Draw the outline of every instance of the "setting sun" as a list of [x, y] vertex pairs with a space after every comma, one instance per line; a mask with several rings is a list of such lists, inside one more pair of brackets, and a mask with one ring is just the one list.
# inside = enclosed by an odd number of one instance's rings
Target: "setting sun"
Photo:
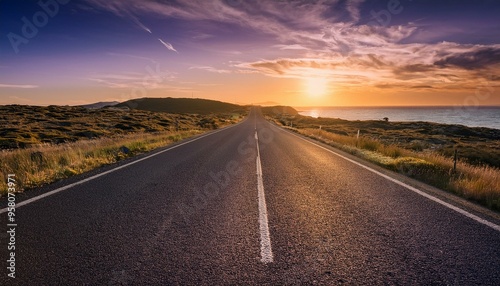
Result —
[[320, 97], [325, 95], [328, 91], [328, 81], [326, 78], [316, 77], [311, 77], [313, 78], [309, 78], [305, 79], [305, 91], [309, 97]]

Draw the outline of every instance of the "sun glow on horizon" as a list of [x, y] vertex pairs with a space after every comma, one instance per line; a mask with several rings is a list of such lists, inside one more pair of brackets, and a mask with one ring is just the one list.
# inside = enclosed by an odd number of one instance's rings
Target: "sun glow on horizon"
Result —
[[328, 81], [326, 78], [322, 77], [311, 77], [304, 79], [305, 89], [305, 93], [310, 97], [316, 98], [324, 96], [329, 92], [328, 85]]

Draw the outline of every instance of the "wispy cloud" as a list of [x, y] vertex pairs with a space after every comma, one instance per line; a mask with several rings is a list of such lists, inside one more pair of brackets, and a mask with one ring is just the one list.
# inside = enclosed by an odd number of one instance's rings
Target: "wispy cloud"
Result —
[[[269, 76], [291, 78], [303, 78], [313, 75], [320, 75], [328, 78], [332, 81], [348, 85], [356, 83], [387, 89], [394, 88], [429, 89], [449, 88], [452, 83], [465, 89], [476, 88], [478, 80], [491, 81], [497, 80], [490, 75], [500, 73], [500, 46], [494, 45], [486, 48], [481, 45], [461, 45], [446, 42], [433, 45], [411, 44], [404, 45], [398, 44], [388, 44], [383, 47], [369, 47], [359, 48], [348, 56], [341, 56], [326, 58], [283, 58], [240, 63], [234, 65], [239, 68], [252, 70]], [[354, 77], [363, 81], [353, 81]]]
[[229, 70], [223, 69], [219, 69], [209, 66], [193, 66], [189, 68], [190, 70], [195, 69], [202, 70], [215, 73], [224, 74], [231, 73], [231, 71]]
[[[232, 69], [222, 70], [209, 66], [196, 66], [191, 68], [218, 73], [260, 73], [268, 76], [301, 78], [313, 74], [326, 76], [332, 80], [350, 85], [369, 85], [381, 88], [392, 88], [435, 89], [448, 87], [454, 84], [471, 88], [478, 79], [492, 80], [491, 74], [500, 74], [500, 45], [484, 45], [462, 44], [450, 42], [418, 42], [429, 29], [421, 19], [406, 24], [394, 25], [367, 25], [370, 16], [363, 13], [363, 6], [370, 1], [352, 0], [270, 1], [266, 0], [244, 1], [192, 1], [188, 0], [166, 1], [145, 0], [140, 2], [129, 0], [87, 0], [96, 6], [121, 16], [130, 11], [158, 15], [168, 18], [233, 25], [264, 36], [258, 40], [269, 42], [269, 50], [261, 51], [258, 58], [251, 60], [242, 52], [240, 62], [232, 65]], [[207, 25], [206, 30], [197, 26], [196, 36], [189, 36], [192, 41], [211, 38], [218, 34]], [[170, 43], [157, 39], [170, 51], [178, 52]]]
[[297, 44], [287, 45], [286, 45], [281, 44], [277, 45], [272, 46], [281, 50], [307, 50], [309, 49], [305, 47], [300, 45], [301, 44]]
[[151, 29], [150, 29], [143, 24], [138, 18], [132, 15], [131, 17], [135, 24], [136, 24], [142, 29], [147, 32], [151, 34], [152, 33]]
[[111, 74], [95, 75], [87, 78], [87, 80], [95, 82], [107, 87], [112, 88], [132, 88], [141, 87], [142, 83], [141, 74], [137, 73], [125, 75], [121, 74]]
[[172, 46], [173, 45], [169, 43], [164, 41], [163, 40], [158, 38], [158, 39], [168, 50], [173, 51], [177, 53], [179, 52]]
[[90, 76], [85, 79], [91, 81], [110, 88], [126, 89], [141, 88], [155, 89], [168, 87], [168, 83], [172, 82], [175, 78], [175, 74], [168, 72], [163, 72], [160, 74], [155, 74], [154, 76], [148, 73], [128, 72], [129, 73], [113, 74], [95, 74]]
[[[221, 0], [207, 1], [197, 1], [183, 0], [168, 2], [149, 0], [139, 2], [128, 0], [86, 0], [95, 7], [101, 8], [123, 17], [128, 13], [149, 13], [169, 17], [190, 20], [207, 20], [234, 24], [277, 36], [283, 40], [290, 39], [301, 40], [304, 36], [301, 32], [317, 30], [321, 27], [331, 24], [330, 20], [324, 18], [323, 14], [336, 5], [339, 0], [292, 1], [276, 1], [258, 0], [250, 2], [242, 1], [225, 1]], [[342, 11], [337, 14], [341, 15]]]
[[37, 88], [40, 86], [35, 85], [31, 85], [21, 84], [23, 85], [15, 84], [0, 84], [0, 88], [9, 88], [26, 89], [30, 89]]
[[450, 67], [450, 66], [467, 69], [469, 70], [482, 69], [486, 68], [500, 64], [500, 47], [486, 47], [484, 48], [480, 47], [471, 51], [460, 53], [456, 53], [439, 60], [434, 64], [442, 67]]
[[334, 60], [314, 59], [291, 59], [281, 58], [283, 59], [271, 60], [263, 60], [254, 62], [238, 64], [237, 67], [244, 68], [248, 68], [260, 71], [262, 73], [269, 75], [274, 75], [286, 77], [294, 77], [298, 75], [300, 76], [300, 73], [294, 73], [294, 70], [298, 69], [303, 71], [304, 69], [319, 70], [330, 70], [334, 69], [337, 64]]

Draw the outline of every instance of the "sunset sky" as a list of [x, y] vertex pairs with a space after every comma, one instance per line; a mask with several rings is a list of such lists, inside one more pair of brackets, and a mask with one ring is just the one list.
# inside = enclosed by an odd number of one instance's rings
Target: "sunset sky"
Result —
[[0, 104], [31, 104], [35, 105], [64, 104], [74, 105], [104, 101], [122, 101], [143, 97], [190, 97], [211, 99], [243, 104], [271, 102], [295, 106], [357, 106], [442, 105], [500, 105], [500, 0], [380, 0], [333, 0], [329, 1], [279, 0], [270, 1], [218, 0], [214, 1], [168, 0], [48, 0], [34, 1], [0, 0]]

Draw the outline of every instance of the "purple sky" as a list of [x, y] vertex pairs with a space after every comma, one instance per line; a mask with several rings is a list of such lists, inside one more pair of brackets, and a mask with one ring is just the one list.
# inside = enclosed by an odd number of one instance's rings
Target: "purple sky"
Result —
[[77, 104], [113, 100], [122, 101], [139, 97], [199, 97], [238, 103], [259, 103], [268, 101], [297, 106], [314, 105], [500, 105], [500, 16], [500, 0], [451, 1], [399, 0], [265, 1], [222, 0], [212, 1], [50, 0], [32, 1], [0, 0], [0, 104]]

